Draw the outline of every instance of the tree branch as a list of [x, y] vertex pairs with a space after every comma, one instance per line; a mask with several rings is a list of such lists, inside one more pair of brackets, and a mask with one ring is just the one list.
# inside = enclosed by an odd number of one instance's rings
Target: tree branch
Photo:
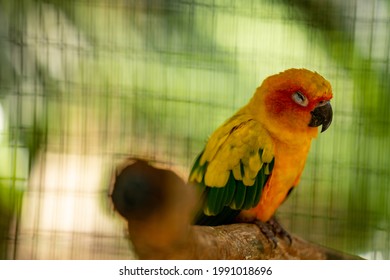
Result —
[[111, 187], [111, 196], [114, 207], [127, 221], [129, 234], [134, 248], [140, 259], [293, 259], [310, 259], [314, 260], [327, 259], [360, 259], [360, 257], [346, 254], [308, 242], [293, 235], [291, 245], [279, 237], [276, 245], [265, 236], [255, 224], [240, 223], [213, 227], [191, 225], [191, 219], [196, 203], [196, 198], [192, 188], [187, 185], [184, 181], [171, 171], [152, 167], [146, 161], [129, 159], [125, 163], [118, 167], [112, 178]]

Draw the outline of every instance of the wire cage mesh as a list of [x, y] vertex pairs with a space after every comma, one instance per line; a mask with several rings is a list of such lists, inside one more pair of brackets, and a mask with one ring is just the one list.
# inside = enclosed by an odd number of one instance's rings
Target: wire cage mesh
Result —
[[390, 259], [390, 190], [389, 104], [390, 4], [386, 0], [364, 1], [268, 0], [264, 1], [174, 0], [120, 1], [0, 0], [0, 257], [9, 259], [135, 259], [122, 219], [110, 209], [106, 188], [115, 163], [129, 156], [139, 157], [162, 164], [186, 178], [195, 157], [201, 150], [208, 136], [225, 120], [250, 99], [255, 89], [265, 77], [288, 68], [307, 68], [319, 72], [331, 82], [334, 93], [334, 121], [330, 129], [314, 141], [299, 187], [278, 211], [279, 218], [289, 231], [314, 242], [370, 259]]

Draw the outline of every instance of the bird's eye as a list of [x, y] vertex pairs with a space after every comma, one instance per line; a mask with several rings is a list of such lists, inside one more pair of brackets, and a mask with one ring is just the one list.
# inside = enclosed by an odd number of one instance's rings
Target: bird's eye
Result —
[[297, 91], [293, 93], [292, 96], [293, 101], [302, 106], [305, 107], [309, 104], [308, 100], [301, 92]]

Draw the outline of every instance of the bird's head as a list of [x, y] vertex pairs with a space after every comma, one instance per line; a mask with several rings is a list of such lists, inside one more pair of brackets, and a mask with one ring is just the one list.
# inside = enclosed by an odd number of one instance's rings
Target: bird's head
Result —
[[318, 73], [310, 71], [306, 69], [290, 69], [278, 74], [266, 78], [256, 92], [249, 105], [254, 110], [261, 121], [269, 130], [272, 133], [289, 139], [302, 133], [315, 137], [318, 131], [317, 127], [322, 125], [321, 132], [325, 131], [331, 123], [332, 119], [332, 109], [330, 102], [332, 95], [332, 91], [330, 83]]

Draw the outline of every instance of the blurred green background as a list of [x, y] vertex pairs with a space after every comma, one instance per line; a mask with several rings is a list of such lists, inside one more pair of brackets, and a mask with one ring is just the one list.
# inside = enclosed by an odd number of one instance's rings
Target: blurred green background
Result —
[[304, 67], [319, 72], [331, 82], [334, 92], [334, 121], [329, 130], [314, 141], [299, 188], [277, 212], [281, 222], [293, 233], [311, 241], [370, 259], [390, 259], [390, 109], [390, 2], [385, 0], [364, 1], [360, 0], [265, 0], [261, 1], [227, 0], [146, 0], [142, 1], [98, 0], [58, 1], [52, 0], [0, 0], [0, 259], [112, 259], [135, 258], [126, 240], [122, 220], [110, 211], [107, 194], [108, 181], [114, 165], [128, 156], [142, 157], [172, 168], [184, 177], [212, 131], [249, 100], [255, 89], [265, 77], [291, 67], [298, 68]]

